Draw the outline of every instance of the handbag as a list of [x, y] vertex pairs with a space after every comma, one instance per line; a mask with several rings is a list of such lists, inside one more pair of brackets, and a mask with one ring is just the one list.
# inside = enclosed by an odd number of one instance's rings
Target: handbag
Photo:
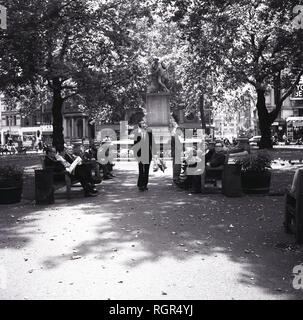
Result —
[[161, 159], [157, 159], [157, 164], [159, 169], [163, 172], [165, 172], [165, 170], [167, 167], [164, 160], [160, 158]]
[[153, 172], [157, 172], [159, 168], [156, 160], [154, 160], [153, 167]]

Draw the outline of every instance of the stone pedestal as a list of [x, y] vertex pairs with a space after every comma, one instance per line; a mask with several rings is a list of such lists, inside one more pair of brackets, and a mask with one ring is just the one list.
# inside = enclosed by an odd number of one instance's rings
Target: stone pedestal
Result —
[[153, 135], [156, 143], [158, 144], [162, 144], [164, 145], [169, 144], [170, 147], [171, 136], [171, 133], [167, 125], [166, 127], [151, 126]]
[[150, 127], [167, 127], [169, 126], [170, 118], [170, 109], [169, 104], [170, 94], [168, 93], [148, 93], [147, 96], [146, 106], [147, 116], [147, 122]]

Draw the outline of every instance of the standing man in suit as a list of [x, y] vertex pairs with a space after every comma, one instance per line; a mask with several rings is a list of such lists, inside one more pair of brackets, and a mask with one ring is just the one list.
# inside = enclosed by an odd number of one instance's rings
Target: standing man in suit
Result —
[[148, 128], [144, 121], [141, 121], [138, 125], [138, 131], [136, 132], [133, 150], [136, 158], [138, 162], [139, 170], [139, 175], [137, 185], [138, 189], [143, 192], [148, 190], [148, 187], [150, 164], [155, 153], [155, 143], [153, 135], [151, 129]]
[[182, 165], [183, 147], [182, 139], [183, 141], [184, 139], [182, 130], [180, 127], [176, 127], [173, 132], [171, 139], [171, 152], [173, 160], [173, 181], [176, 185], [179, 181], [181, 172]]

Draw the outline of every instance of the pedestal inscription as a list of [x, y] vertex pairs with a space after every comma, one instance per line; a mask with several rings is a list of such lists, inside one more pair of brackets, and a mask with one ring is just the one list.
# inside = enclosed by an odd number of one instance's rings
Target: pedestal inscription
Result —
[[168, 126], [170, 121], [170, 111], [169, 104], [170, 94], [168, 93], [148, 93], [147, 96], [147, 122], [149, 126]]

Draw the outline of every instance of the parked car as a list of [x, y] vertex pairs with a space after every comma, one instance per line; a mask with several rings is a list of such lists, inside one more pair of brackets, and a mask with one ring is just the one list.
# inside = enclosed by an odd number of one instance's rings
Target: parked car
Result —
[[250, 146], [258, 146], [260, 142], [261, 138], [261, 136], [253, 136], [253, 137], [249, 139], [249, 142]]

